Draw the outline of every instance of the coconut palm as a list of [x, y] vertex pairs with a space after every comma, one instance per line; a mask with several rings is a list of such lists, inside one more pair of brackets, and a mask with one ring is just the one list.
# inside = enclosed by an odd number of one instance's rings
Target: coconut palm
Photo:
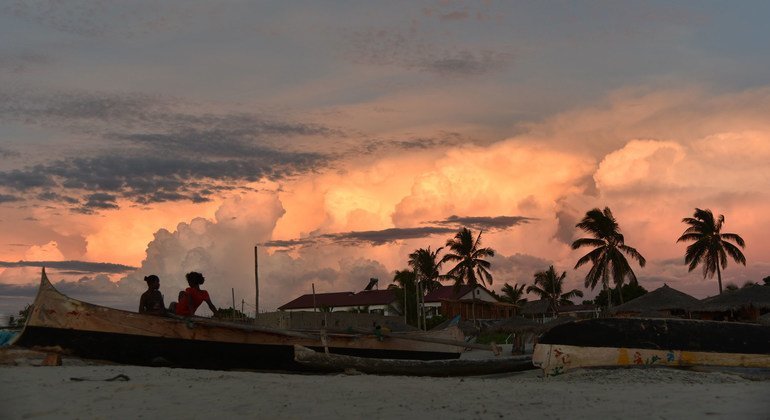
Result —
[[[466, 284], [475, 287], [480, 281], [482, 285], [492, 284], [493, 278], [489, 270], [491, 263], [483, 258], [494, 256], [495, 252], [490, 248], [480, 248], [482, 231], [474, 240], [473, 233], [467, 228], [461, 228], [452, 239], [447, 240], [446, 245], [450, 251], [442, 258], [441, 262], [456, 262], [456, 265], [448, 271], [445, 278], [449, 278], [454, 279], [456, 288], [459, 288], [462, 284]], [[473, 296], [472, 308], [474, 323], [476, 318], [475, 307], [475, 290]]]
[[[625, 256], [637, 261], [642, 268], [646, 265], [646, 260], [636, 249], [625, 244], [624, 237], [620, 232], [619, 226], [610, 209], [606, 206], [603, 210], [595, 208], [587, 212], [585, 217], [575, 226], [594, 236], [590, 238], [580, 238], [574, 241], [571, 246], [573, 250], [583, 247], [593, 247], [594, 249], [579, 259], [575, 265], [575, 269], [590, 262], [592, 266], [585, 278], [585, 287], [590, 287], [592, 291], [600, 282], [608, 294], [610, 278], [620, 291], [627, 278], [631, 284], [637, 283], [637, 278]], [[608, 299], [608, 308], [611, 304], [611, 299]]]
[[[676, 242], [694, 242], [687, 247], [685, 255], [685, 264], [689, 264], [689, 271], [693, 271], [697, 266], [702, 264], [704, 277], [712, 278], [715, 272], [717, 275], [720, 295], [722, 292], [721, 270], [727, 267], [728, 255], [737, 263], [746, 264], [745, 256], [738, 247], [745, 248], [745, 242], [740, 236], [734, 233], [720, 233], [725, 220], [723, 215], [719, 215], [716, 221], [710, 209], [703, 210], [696, 208], [693, 217], [682, 218], [682, 222], [689, 226]], [[730, 242], [734, 241], [737, 246]]]
[[418, 288], [417, 292], [421, 309], [418, 318], [418, 322], [421, 317], [423, 328], [425, 325], [424, 302], [424, 296], [426, 292], [433, 291], [441, 285], [438, 279], [441, 277], [440, 270], [443, 261], [438, 259], [438, 255], [444, 247], [440, 247], [435, 251], [431, 251], [430, 246], [426, 249], [422, 248], [418, 249], [409, 255], [409, 260], [408, 264], [413, 270], [415, 274]]
[[415, 276], [414, 271], [407, 269], [396, 271], [394, 276], [393, 283], [388, 286], [388, 290], [393, 290], [396, 294], [398, 301], [404, 303], [404, 317], [405, 323], [412, 325], [417, 325], [417, 310]]
[[533, 285], [527, 287], [527, 292], [532, 293], [548, 301], [550, 310], [555, 316], [558, 312], [559, 305], [572, 305], [571, 299], [575, 297], [583, 297], [582, 291], [575, 289], [565, 292], [563, 290], [566, 271], [559, 275], [555, 271], [554, 266], [551, 265], [548, 270], [535, 273]]
[[505, 283], [500, 291], [504, 294], [501, 298], [504, 302], [510, 303], [514, 305], [514, 314], [523, 304], [527, 302], [527, 298], [523, 296], [525, 292], [524, 290], [526, 286], [525, 284], [518, 285], [517, 283], [512, 286], [507, 283]]

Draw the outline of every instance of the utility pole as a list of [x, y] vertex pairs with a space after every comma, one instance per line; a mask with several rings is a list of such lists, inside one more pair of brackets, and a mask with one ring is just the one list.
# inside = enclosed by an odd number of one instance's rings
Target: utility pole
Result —
[[258, 262], [258, 249], [256, 245], [254, 248], [255, 270], [255, 320], [259, 313], [259, 285]]

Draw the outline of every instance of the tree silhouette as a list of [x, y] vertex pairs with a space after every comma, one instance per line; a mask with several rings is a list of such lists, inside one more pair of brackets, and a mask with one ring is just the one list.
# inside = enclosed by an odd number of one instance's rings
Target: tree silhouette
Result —
[[[696, 208], [693, 217], [682, 218], [682, 222], [689, 226], [677, 240], [677, 242], [694, 242], [687, 247], [685, 255], [685, 264], [689, 264], [688, 271], [693, 271], [698, 265], [702, 265], [704, 278], [713, 278], [715, 272], [718, 278], [719, 294], [723, 292], [721, 273], [722, 269], [726, 268], [728, 260], [728, 254], [735, 262], [746, 265], [745, 257], [739, 248], [745, 248], [745, 242], [740, 236], [734, 233], [720, 233], [724, 223], [724, 216], [720, 215], [715, 219], [710, 209], [703, 210]], [[737, 246], [730, 242], [734, 241]]]
[[[459, 289], [462, 284], [466, 284], [474, 287], [480, 283], [483, 285], [492, 284], [493, 278], [489, 270], [491, 263], [483, 258], [494, 256], [494, 250], [490, 248], [480, 248], [482, 231], [474, 240], [473, 234], [469, 229], [464, 227], [458, 231], [452, 239], [447, 240], [446, 245], [450, 251], [442, 258], [441, 262], [456, 262], [455, 266], [447, 272], [446, 277], [455, 280], [455, 287]], [[474, 324], [476, 320], [475, 305], [476, 298], [474, 289], [473, 295], [472, 308]]]
[[437, 289], [441, 285], [439, 281], [440, 276], [440, 271], [443, 261], [438, 259], [438, 255], [444, 247], [439, 247], [434, 253], [429, 247], [426, 249], [422, 248], [418, 249], [409, 255], [409, 260], [408, 265], [413, 269], [417, 283], [417, 294], [420, 300], [420, 310], [418, 316], [418, 324], [421, 320], [423, 328], [425, 326], [424, 301], [425, 293]]
[[524, 290], [526, 286], [525, 284], [520, 285], [516, 283], [512, 286], [507, 283], [505, 283], [500, 291], [504, 294], [501, 298], [502, 301], [513, 304], [514, 306], [514, 315], [520, 309], [523, 304], [527, 302], [527, 298], [523, 296], [525, 292]]
[[571, 305], [572, 303], [570, 299], [574, 297], [583, 297], [582, 291], [575, 289], [567, 292], [563, 292], [564, 280], [566, 276], [566, 271], [558, 276], [553, 266], [551, 265], [548, 270], [539, 272], [534, 275], [534, 284], [526, 288], [528, 293], [533, 293], [543, 299], [547, 300], [549, 304], [549, 309], [553, 314], [557, 314], [559, 305]]
[[620, 232], [619, 226], [610, 209], [606, 206], [603, 210], [595, 208], [587, 212], [585, 216], [576, 226], [594, 237], [588, 238], [581, 238], [574, 241], [571, 246], [575, 250], [582, 247], [593, 247], [594, 249], [579, 259], [575, 265], [575, 269], [590, 262], [592, 266], [585, 278], [585, 287], [590, 287], [592, 291], [600, 282], [605, 290], [609, 294], [611, 278], [617, 287], [621, 288], [628, 277], [630, 283], [637, 283], [637, 279], [625, 255], [639, 262], [640, 267], [646, 266], [646, 260], [636, 249], [625, 244], [624, 237]]

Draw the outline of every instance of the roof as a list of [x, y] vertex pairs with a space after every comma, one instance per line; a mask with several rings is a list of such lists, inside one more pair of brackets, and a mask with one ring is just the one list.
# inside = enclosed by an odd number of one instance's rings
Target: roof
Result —
[[[427, 293], [424, 299], [425, 302], [456, 301], [458, 300], [463, 296], [471, 292], [474, 288], [474, 287], [463, 283], [458, 289], [453, 285], [442, 285], [433, 291]], [[489, 292], [487, 289], [480, 285], [476, 285], [475, 287], [483, 289]]]
[[693, 304], [690, 310], [702, 312], [715, 311], [724, 312], [739, 309], [743, 307], [751, 306], [762, 309], [770, 309], [770, 286], [764, 285], [754, 285], [731, 291], [726, 291], [719, 295], [707, 298]]
[[699, 302], [698, 299], [687, 294], [672, 288], [665, 284], [659, 288], [629, 301], [610, 309], [612, 313], [628, 313], [626, 312], [652, 313], [660, 311], [681, 310], [689, 309], [693, 305]]
[[[378, 305], [386, 305], [392, 303], [396, 300], [396, 294], [391, 290], [368, 290], [357, 293], [347, 292], [319, 293], [315, 294], [315, 306], [318, 307], [324, 306], [329, 307], [348, 307]], [[278, 310], [297, 309], [309, 309], [314, 307], [314, 294], [305, 294], [279, 307]]]
[[545, 299], [538, 299], [540, 300], [529, 301], [524, 304], [520, 309], [519, 313], [523, 315], [528, 315], [550, 313], [549, 302]]
[[[529, 301], [523, 304], [519, 312], [521, 315], [533, 315], [546, 314], [551, 312], [548, 300], [544, 299], [538, 299], [540, 300]], [[591, 312], [596, 309], [596, 305], [588, 304], [580, 304], [578, 305], [560, 305], [557, 309], [559, 313], [578, 312]]]

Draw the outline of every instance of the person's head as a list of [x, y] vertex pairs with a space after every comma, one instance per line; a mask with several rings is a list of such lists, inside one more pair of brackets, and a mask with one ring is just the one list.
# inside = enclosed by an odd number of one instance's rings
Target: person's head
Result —
[[158, 276], [156, 275], [150, 275], [144, 277], [144, 281], [147, 282], [148, 288], [149, 289], [155, 289], [155, 290], [159, 289], [160, 281]]
[[201, 273], [197, 272], [190, 272], [186, 274], [186, 278], [188, 283], [190, 287], [194, 287], [202, 285], [204, 283], [205, 279]]

